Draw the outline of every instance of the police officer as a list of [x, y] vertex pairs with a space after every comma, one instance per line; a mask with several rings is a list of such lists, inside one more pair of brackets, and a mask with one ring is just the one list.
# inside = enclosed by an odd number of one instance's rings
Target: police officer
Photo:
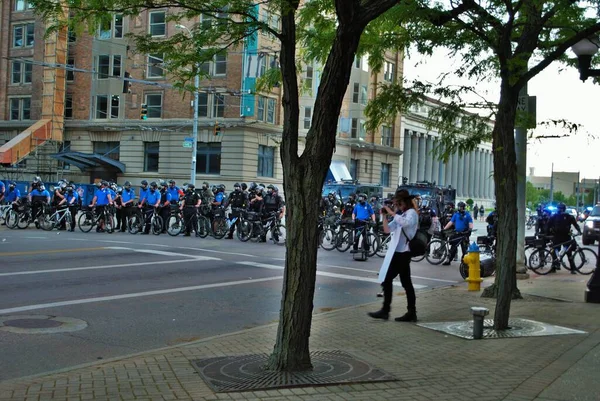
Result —
[[257, 185], [252, 191], [252, 198], [249, 202], [249, 210], [256, 213], [262, 214], [263, 210], [264, 202], [264, 188]]
[[[263, 216], [265, 217], [269, 216], [272, 212], [278, 212], [277, 218], [282, 219], [284, 215], [285, 211], [283, 198], [278, 194], [278, 188], [271, 184], [267, 188], [267, 194], [263, 198]], [[261, 242], [266, 242], [266, 233], [261, 238]], [[274, 237], [273, 239], [277, 241], [279, 239]]]
[[37, 177], [34, 177], [31, 184], [30, 185], [30, 192], [34, 190], [34, 189], [38, 189], [44, 184], [41, 182], [41, 178], [39, 176], [35, 176]]
[[355, 193], [351, 193], [348, 198], [348, 200], [344, 203], [342, 213], [342, 218], [348, 220], [351, 218], [353, 212], [356, 205], [356, 195]]
[[126, 226], [126, 220], [124, 216], [125, 210], [124, 212], [123, 200], [122, 196], [123, 196], [123, 187], [116, 187], [115, 194], [115, 198], [113, 198], [113, 203], [116, 209], [115, 214], [117, 222], [116, 230], [121, 231], [122, 227]]
[[[239, 183], [234, 183], [234, 191], [230, 193], [228, 199], [227, 204], [231, 206], [232, 211], [229, 215], [229, 219], [232, 220], [234, 216], [240, 218], [241, 212], [237, 209], [247, 209], [248, 205], [248, 200], [247, 195], [243, 192], [242, 187]], [[229, 239], [233, 239], [233, 234], [236, 228], [236, 224], [232, 224], [230, 228], [228, 236], [225, 238]]]
[[[366, 229], [359, 230], [359, 228], [364, 227], [369, 219], [375, 223], [375, 215], [371, 205], [367, 203], [367, 194], [358, 194], [358, 203], [356, 204], [352, 214], [352, 218], [354, 221], [356, 230], [355, 231], [355, 235], [352, 253], [357, 253], [358, 251], [359, 240], [361, 236], [366, 234]], [[368, 252], [368, 243], [366, 249]]]
[[468, 236], [466, 242], [464, 237], [467, 236], [469, 231], [473, 229], [473, 220], [470, 214], [466, 209], [466, 204], [463, 202], [458, 202], [458, 211], [454, 213], [450, 221], [445, 225], [444, 230], [446, 230], [454, 226], [455, 234], [450, 239], [451, 248], [447, 261], [442, 264], [445, 265], [450, 265], [457, 253], [460, 244], [463, 256], [466, 254], [468, 246]]
[[20, 197], [21, 195], [19, 190], [16, 185], [16, 182], [10, 182], [8, 186], [8, 189], [5, 194], [4, 200], [8, 203], [12, 203], [16, 201], [21, 198]]
[[220, 184], [216, 189], [215, 195], [214, 199], [212, 203], [213, 208], [221, 207], [225, 198], [225, 190], [226, 188], [224, 184]]
[[6, 187], [3, 181], [0, 181], [0, 204], [3, 204], [4, 200], [5, 202], [5, 197]]
[[369, 203], [374, 212], [375, 216], [375, 221], [380, 221], [380, 214], [382, 206], [380, 199], [378, 194], [372, 194], [371, 198]]
[[178, 205], [181, 191], [179, 187], [177, 186], [176, 185], [176, 181], [172, 179], [170, 180], [169, 181], [168, 188], [167, 190], [170, 196], [170, 201], [169, 201], [171, 205]]
[[[108, 184], [106, 181], [102, 181], [97, 184], [97, 189], [92, 200], [90, 207], [96, 207], [96, 214], [99, 215], [113, 202], [112, 198], [107, 188]], [[105, 228], [105, 224], [104, 219], [101, 219], [98, 226], [96, 230], [98, 232], [104, 232]]]
[[[171, 214], [172, 194], [174, 191], [170, 190], [170, 188], [166, 181], [161, 182], [162, 187], [160, 193], [161, 196], [160, 201], [160, 215], [163, 221], [163, 228], [162, 233], [167, 233], [168, 221]], [[179, 188], [177, 188], [177, 194], [175, 199], [178, 200], [179, 198]], [[179, 203], [176, 201], [175, 206]], [[174, 180], [171, 180], [173, 183], [174, 185]]]
[[250, 202], [255, 196], [257, 191], [258, 186], [256, 182], [252, 182], [248, 188], [248, 198]]
[[131, 214], [136, 195], [135, 193], [135, 189], [131, 187], [131, 183], [128, 181], [126, 181], [121, 195], [121, 212], [122, 210], [121, 216], [120, 231], [125, 232], [127, 228], [127, 221]]
[[[556, 253], [560, 251], [561, 244], [567, 243], [572, 239], [571, 232], [571, 227], [574, 227], [580, 236], [582, 234], [581, 230], [574, 216], [570, 214], [566, 213], [566, 205], [563, 203], [559, 203], [556, 214], [552, 215], [549, 220], [546, 234], [553, 235], [553, 243], [558, 245], [551, 254], [553, 260], [551, 272], [555, 272], [560, 269], [560, 263], [558, 260]], [[567, 255], [570, 267], [571, 274], [576, 274], [576, 269], [574, 264], [572, 252], [567, 249]], [[565, 248], [568, 244], [564, 244]]]
[[192, 227], [198, 237], [197, 224], [197, 209], [201, 206], [201, 201], [200, 197], [196, 194], [195, 190], [195, 186], [192, 184], [188, 184], [187, 189], [181, 202], [180, 208], [183, 212], [185, 228], [184, 236], [190, 236]]
[[148, 184], [148, 180], [143, 180], [141, 181], [140, 190], [140, 194], [138, 203], [138, 207], [141, 209], [144, 205], [146, 201], [146, 198], [149, 192]]
[[[57, 208], [66, 208], [67, 206], [66, 192], [67, 182], [63, 180], [60, 180], [54, 192], [53, 205]], [[66, 230], [66, 219], [62, 219], [60, 222], [59, 230]]]
[[71, 227], [69, 231], [73, 232], [76, 226], [76, 217], [78, 210], [79, 200], [79, 196], [72, 185], [67, 185], [66, 190], [65, 197], [67, 206], [71, 214]]
[[[29, 193], [28, 198], [32, 206], [32, 214], [31, 218], [34, 219], [36, 218], [39, 211], [45, 205], [49, 205], [51, 200], [50, 194], [45, 188], [41, 182]], [[39, 222], [35, 221], [37, 227], [39, 228]]]
[[247, 198], [248, 196], [248, 187], [246, 183], [241, 183], [241, 188], [243, 193], [244, 192], [246, 195]]
[[495, 237], [497, 236], [498, 216], [497, 210], [496, 209], [494, 205], [494, 210], [491, 211], [486, 218], [486, 223], [488, 224], [487, 228], [487, 232], [488, 236]]
[[153, 213], [155, 208], [159, 207], [161, 198], [160, 192], [158, 189], [158, 184], [154, 181], [150, 183], [143, 207], [144, 216], [145, 222], [145, 226], [144, 231], [140, 234], [149, 234], [151, 226], [150, 224]]

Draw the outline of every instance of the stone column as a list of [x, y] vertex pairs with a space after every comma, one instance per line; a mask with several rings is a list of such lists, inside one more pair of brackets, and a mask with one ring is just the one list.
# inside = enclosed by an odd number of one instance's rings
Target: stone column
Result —
[[445, 165], [445, 179], [444, 177], [445, 186], [452, 185], [453, 188], [455, 188], [455, 184], [453, 180], [452, 181], [453, 167], [453, 156], [451, 155], [448, 160], [448, 161]]
[[459, 168], [457, 172], [458, 177], [457, 186], [457, 196], [462, 198], [466, 196], [465, 189], [465, 176], [469, 177], [468, 176], [468, 167], [466, 161], [466, 155], [464, 154], [460, 157], [457, 153], [458, 163]]
[[489, 199], [493, 199], [494, 189], [493, 168], [493, 153], [488, 153], [488, 158], [487, 165], [488, 173], [491, 178], [488, 182], [487, 185], [487, 189], [488, 197]]
[[452, 156], [452, 181], [448, 184], [451, 184], [453, 188], [455, 188], [457, 192], [457, 196], [458, 196], [459, 186], [458, 188], [459, 180], [458, 178], [460, 173], [459, 168], [459, 157], [458, 153], [454, 153]]
[[489, 158], [488, 151], [484, 149], [483, 154], [482, 164], [483, 172], [483, 187], [482, 185], [483, 193], [483, 198], [488, 199], [489, 199], [488, 190], [488, 181], [490, 180], [489, 175]]
[[446, 170], [446, 166], [443, 162], [443, 161], [440, 160], [434, 163], [438, 164], [437, 165], [438, 173], [438, 177], [437, 184], [441, 186], [446, 186], [445, 181], [446, 183], [445, 177], [446, 173], [445, 168]]
[[416, 132], [413, 132], [411, 136], [411, 153], [410, 164], [409, 183], [414, 183], [417, 179], [417, 172], [418, 150], [418, 137]]
[[409, 177], [411, 158], [412, 155], [411, 150], [411, 138], [409, 130], [404, 130], [403, 153], [403, 162], [401, 176], [404, 177]]
[[426, 135], [420, 133], [418, 140], [418, 158], [417, 181], [424, 181], [425, 177], [426, 153]]
[[424, 180], [431, 182], [436, 180], [433, 175], [433, 157], [432, 153], [433, 145], [433, 137], [428, 135], [425, 138], [426, 147], [425, 164], [425, 171]]
[[432, 176], [431, 181], [435, 181], [437, 185], [440, 185], [441, 180], [440, 177], [440, 164], [436, 157], [435, 158], [432, 154]]
[[481, 170], [479, 178], [480, 196], [485, 199], [485, 182], [486, 178], [485, 171], [485, 159], [486, 155], [482, 149], [480, 152], [480, 160]]
[[472, 198], [476, 197], [475, 190], [475, 172], [477, 168], [476, 157], [476, 152], [474, 151], [470, 153], [470, 158], [469, 179], [469, 194], [471, 198]]

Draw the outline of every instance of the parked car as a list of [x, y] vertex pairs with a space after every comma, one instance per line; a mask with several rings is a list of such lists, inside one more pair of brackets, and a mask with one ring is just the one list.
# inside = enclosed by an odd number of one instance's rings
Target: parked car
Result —
[[584, 223], [583, 231], [582, 240], [583, 245], [593, 245], [596, 240], [600, 240], [600, 204], [597, 204], [591, 211]]

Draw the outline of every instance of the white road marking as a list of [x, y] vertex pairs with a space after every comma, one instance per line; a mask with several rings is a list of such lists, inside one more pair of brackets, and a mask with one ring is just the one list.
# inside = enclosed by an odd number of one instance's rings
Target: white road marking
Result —
[[26, 236], [22, 238], [33, 239], [47, 239], [47, 237], [31, 236]]
[[[378, 271], [377, 271], [362, 269], [347, 267], [334, 265], [322, 264], [319, 263], [318, 266], [330, 267], [335, 268], [351, 270], [372, 273], [376, 275], [378, 274]], [[432, 278], [427, 277], [417, 276], [411, 275], [411, 278], [421, 279], [425, 280], [442, 282], [451, 283], [456, 283], [460, 281], [454, 280], [448, 280]]]
[[219, 258], [203, 256], [199, 256], [172, 252], [148, 249], [135, 249], [124, 247], [108, 247], [105, 249], [124, 250], [129, 250], [134, 252], [143, 253], [153, 254], [157, 255], [166, 256], [187, 257], [192, 259], [205, 260], [222, 260]]
[[255, 255], [240, 253], [221, 251], [208, 249], [189, 247], [176, 247], [174, 248], [181, 249], [195, 250], [207, 252], [220, 253], [230, 255], [235, 255], [254, 258], [258, 256]]
[[167, 260], [124, 264], [106, 265], [72, 268], [50, 269], [44, 270], [24, 271], [0, 273], [0, 277], [12, 276], [27, 275], [42, 274], [62, 272], [67, 272], [89, 270], [95, 270], [117, 268], [154, 265], [183, 263], [207, 260], [221, 260], [216, 258], [207, 258], [199, 256], [193, 259]]
[[[369, 282], [380, 284], [379, 280], [375, 278], [371, 278], [355, 276], [334, 273], [328, 272], [318, 271], [315, 273], [319, 276], [323, 276], [342, 279], [358, 281]], [[283, 270], [284, 267], [276, 265], [248, 262], [235, 262], [238, 264], [260, 267], [270, 269], [279, 270]], [[428, 287], [424, 285], [413, 284], [415, 289], [421, 289]], [[394, 285], [401, 286], [399, 282], [394, 281]]]
[[0, 309], [0, 315], [35, 310], [74, 305], [92, 303], [102, 302], [133, 298], [167, 294], [182, 292], [224, 287], [262, 282], [278, 280], [282, 279], [282, 275], [264, 278], [209, 284], [194, 286], [141, 292], [102, 297], [98, 297], [57, 302], [17, 307], [4, 309]]

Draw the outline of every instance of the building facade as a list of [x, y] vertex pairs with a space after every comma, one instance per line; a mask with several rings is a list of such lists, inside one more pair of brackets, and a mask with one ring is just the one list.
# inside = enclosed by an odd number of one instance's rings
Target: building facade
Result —
[[[234, 182], [255, 182], [281, 184], [283, 178], [279, 148], [282, 130], [281, 88], [277, 87], [266, 93], [255, 93], [256, 80], [277, 63], [277, 45], [268, 33], [257, 32], [251, 44], [229, 49], [201, 67], [208, 77], [200, 83], [198, 105], [193, 104], [193, 93], [175, 90], [161, 54], [139, 54], [126, 33], [146, 33], [156, 38], [167, 38], [179, 31], [175, 23], [168, 20], [169, 9], [154, 9], [133, 17], [115, 15], [94, 35], [69, 33], [64, 111], [65, 124], [62, 141], [48, 140], [32, 145], [32, 152], [15, 163], [0, 167], [0, 179], [30, 180], [36, 174], [48, 182], [63, 178], [82, 183], [90, 183], [100, 179], [137, 183], [142, 180], [175, 179], [180, 183], [190, 182], [192, 174], [192, 117], [197, 106], [199, 117], [195, 182], [224, 183], [229, 189]], [[2, 23], [0, 51], [0, 154], [7, 153], [12, 141], [40, 118], [43, 104], [42, 66], [47, 58], [43, 48], [44, 28], [24, 0], [2, 2]], [[402, 71], [402, 53], [390, 53], [383, 70], [375, 73], [369, 66], [367, 57], [357, 59], [341, 113], [334, 159], [346, 163], [354, 178], [366, 183], [381, 183], [388, 192], [395, 189], [398, 183], [401, 142], [400, 119], [371, 133], [364, 131], [364, 107], [381, 82], [400, 79]], [[299, 152], [303, 150], [303, 140], [310, 127], [321, 67], [314, 64], [304, 64], [300, 79], [302, 85]], [[261, 9], [260, 16], [274, 27], [278, 26], [278, 18]], [[202, 16], [187, 25], [214, 23], [210, 18]], [[146, 119], [141, 119], [142, 105], [146, 105]], [[133, 78], [130, 86], [126, 79]]]
[[428, 109], [436, 106], [436, 102], [432, 100], [421, 105], [412, 107], [409, 111], [402, 116], [402, 139], [401, 176], [406, 178], [409, 183], [425, 181], [435, 183], [442, 186], [451, 186], [457, 190], [457, 201], [471, 199], [479, 205], [491, 207], [495, 200], [495, 193], [493, 173], [493, 155], [491, 143], [482, 143], [472, 152], [461, 155], [457, 153], [451, 155], [447, 162], [442, 161], [434, 152], [440, 137], [440, 133], [427, 127]]

